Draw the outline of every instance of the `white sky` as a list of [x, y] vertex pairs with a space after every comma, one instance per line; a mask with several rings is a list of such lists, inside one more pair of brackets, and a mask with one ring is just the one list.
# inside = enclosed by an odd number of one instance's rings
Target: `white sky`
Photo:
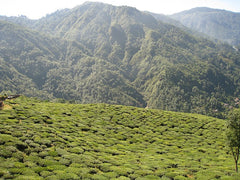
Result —
[[[240, 12], [240, 0], [93, 0], [115, 5], [126, 5], [131, 6], [143, 11], [150, 11], [156, 13], [171, 14], [196, 7], [207, 7], [221, 9], [230, 10], [236, 12]], [[37, 19], [54, 12], [59, 9], [70, 8], [83, 4], [86, 0], [0, 0], [0, 15], [13, 16], [17, 16], [24, 15], [32, 19]]]

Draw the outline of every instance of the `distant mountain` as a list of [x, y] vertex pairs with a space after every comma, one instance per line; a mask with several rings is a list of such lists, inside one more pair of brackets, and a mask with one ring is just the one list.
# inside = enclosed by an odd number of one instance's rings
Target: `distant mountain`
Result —
[[81, 103], [94, 103], [98, 102], [156, 108], [168, 110], [201, 113], [222, 117], [222, 112], [229, 108], [223, 104], [235, 105], [234, 99], [240, 91], [240, 73], [239, 52], [227, 45], [218, 45], [206, 39], [194, 36], [183, 29], [156, 19], [148, 13], [139, 11], [135, 8], [124, 6], [118, 7], [101, 3], [86, 3], [72, 9], [66, 9], [56, 12], [38, 20], [30, 21], [23, 17], [0, 17], [5, 20], [0, 22], [2, 27], [0, 30], [0, 57], [5, 66], [11, 65], [11, 72], [18, 74], [20, 78], [15, 78], [20, 82], [24, 81], [24, 88], [18, 89], [15, 82], [9, 81], [11, 74], [7, 74], [2, 70], [5, 78], [0, 80], [6, 83], [1, 86], [0, 91], [10, 91], [44, 97], [61, 98], [69, 100], [74, 100]]
[[240, 13], [236, 13], [228, 11], [208, 8], [203, 7], [201, 8], [196, 8], [178, 13], [170, 16], [172, 18], [179, 21], [184, 25], [187, 27], [202, 33], [204, 33], [213, 38], [219, 40], [223, 41], [235, 46], [240, 45]]
[[167, 15], [154, 13], [150, 12], [145, 12], [148, 13], [158, 20], [163, 22], [169, 24], [176, 26], [180, 28], [184, 28], [182, 29], [186, 28], [182, 23], [177, 20], [176, 20], [172, 18]]

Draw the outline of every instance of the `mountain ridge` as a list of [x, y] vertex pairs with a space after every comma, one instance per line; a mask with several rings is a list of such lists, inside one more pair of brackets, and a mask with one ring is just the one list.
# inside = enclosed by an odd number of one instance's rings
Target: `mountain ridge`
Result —
[[[35, 69], [29, 77], [36, 77], [37, 82], [34, 86], [43, 93], [50, 97], [61, 98], [72, 100], [82, 103], [95, 103], [100, 102], [114, 104], [121, 104], [164, 109], [168, 110], [200, 113], [223, 117], [222, 112], [226, 111], [225, 103], [234, 104], [233, 100], [239, 91], [238, 71], [239, 63], [238, 52], [230, 46], [222, 44], [216, 44], [206, 39], [190, 34], [184, 29], [159, 21], [147, 13], [139, 11], [135, 8], [123, 6], [118, 7], [101, 3], [91, 3], [86, 5], [82, 5], [75, 8], [56, 12], [41, 19], [22, 26], [23, 36], [27, 37], [24, 33], [29, 31], [38, 33], [37, 36], [45, 41], [38, 39], [48, 44], [45, 48], [58, 49], [56, 56], [50, 53], [45, 55], [41, 49], [36, 48], [40, 45], [36, 41], [25, 47], [20, 44], [29, 40], [21, 37], [20, 39], [12, 37], [11, 33], [16, 33], [16, 28], [9, 29], [7, 37], [4, 31], [0, 32], [1, 42], [7, 41], [18, 42], [11, 45], [5, 44], [1, 51], [1, 57], [4, 62], [14, 64], [16, 69], [22, 69], [21, 73], [29, 72], [29, 69]], [[12, 58], [6, 58], [5, 53], [11, 54], [10, 48], [22, 49], [21, 53]], [[44, 76], [37, 77], [38, 71], [34, 62], [42, 63]], [[5, 91], [11, 90], [14, 85], [3, 85], [0, 90]], [[37, 53], [32, 56], [28, 46], [33, 49], [37, 49]], [[41, 85], [38, 78], [44, 78]], [[22, 61], [29, 65], [21, 64], [16, 63]], [[26, 50], [25, 56], [20, 55]], [[9, 19], [12, 23], [17, 20]], [[60, 13], [61, 17], [55, 18]], [[216, 108], [219, 113], [215, 112]], [[25, 57], [29, 57], [27, 61]]]
[[240, 24], [239, 22], [240, 18], [240, 14], [239, 12], [235, 12], [219, 9], [215, 9], [204, 7], [197, 7], [199, 8], [195, 8], [178, 13], [171, 15], [170, 17], [176, 20], [177, 20], [187, 27], [191, 29], [195, 30], [199, 32], [204, 33], [213, 39], [221, 40], [221, 41], [237, 46], [240, 44], [239, 40], [240, 38], [240, 30], [239, 32]]

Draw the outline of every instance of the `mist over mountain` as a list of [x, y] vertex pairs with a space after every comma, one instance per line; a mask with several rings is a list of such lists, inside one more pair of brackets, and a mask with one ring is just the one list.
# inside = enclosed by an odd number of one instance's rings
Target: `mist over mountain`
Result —
[[234, 98], [239, 95], [239, 81], [240, 77], [239, 68], [239, 52], [230, 46], [215, 43], [206, 39], [195, 36], [180, 27], [158, 20], [148, 13], [139, 11], [135, 8], [124, 6], [118, 7], [102, 3], [85, 3], [72, 9], [63, 9], [38, 20], [30, 20], [25, 17], [0, 17], [0, 60], [2, 65], [0, 71], [2, 75], [0, 87], [0, 92], [8, 91], [46, 98], [61, 98], [82, 103], [105, 103], [157, 108], [168, 110], [200, 113], [223, 117], [222, 112], [229, 108], [223, 104], [235, 105]]
[[239, 46], [240, 44], [240, 13], [237, 13], [229, 11], [216, 9], [213, 9], [205, 7], [199, 7], [201, 8], [196, 8], [171, 15], [170, 17], [176, 20], [177, 20], [187, 27], [191, 28], [192, 29], [205, 34], [214, 39], [220, 40], [224, 42], [228, 43], [232, 45]]

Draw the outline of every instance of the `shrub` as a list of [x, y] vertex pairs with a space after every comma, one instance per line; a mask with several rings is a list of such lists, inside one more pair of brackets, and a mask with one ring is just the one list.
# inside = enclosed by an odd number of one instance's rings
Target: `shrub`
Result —
[[45, 178], [47, 180], [58, 180], [58, 177], [56, 175], [52, 175]]
[[20, 162], [15, 162], [14, 165], [15, 168], [21, 168], [25, 167], [25, 164], [24, 164]]
[[108, 178], [100, 174], [94, 174], [91, 178], [91, 179], [96, 180], [107, 180]]
[[108, 163], [103, 163], [99, 165], [99, 169], [104, 172], [108, 172], [112, 170], [111, 169], [112, 164]]
[[31, 168], [37, 173], [39, 174], [40, 173], [43, 171], [46, 171], [47, 169], [47, 167], [44, 167], [39, 166]]
[[43, 180], [43, 178], [38, 176], [31, 176], [21, 175], [16, 178], [14, 179], [19, 180]]
[[19, 162], [23, 162], [24, 158], [24, 153], [20, 152], [16, 152], [12, 154], [12, 157], [16, 158]]
[[12, 153], [17, 152], [17, 148], [13, 146], [6, 146], [5, 148], [6, 150], [11, 152]]
[[62, 170], [66, 169], [66, 166], [62, 165], [54, 165], [56, 164], [47, 166], [47, 169], [54, 171], [57, 170]]
[[25, 171], [24, 170], [23, 168], [11, 168], [7, 170], [12, 174], [21, 174]]
[[64, 155], [61, 157], [69, 160], [73, 163], [77, 163], [82, 164], [83, 162], [84, 164], [83, 159], [81, 155], [73, 154], [66, 154], [68, 155]]
[[118, 173], [114, 172], [106, 172], [108, 173], [104, 173], [103, 175], [108, 178], [110, 179], [115, 178], [118, 176]]
[[125, 175], [126, 176], [134, 172], [133, 171], [133, 170], [129, 168], [127, 168], [120, 166], [113, 166], [109, 168], [111, 169], [110, 170], [114, 172], [118, 173], [118, 175], [123, 176]]
[[57, 173], [56, 175], [57, 179], [62, 180], [78, 180], [79, 178], [76, 174], [72, 173], [68, 173], [62, 172], [64, 173]]
[[10, 135], [4, 134], [0, 134], [0, 145], [5, 144], [7, 142], [13, 142], [18, 140], [16, 139]]
[[34, 172], [34, 170], [30, 168], [24, 168], [24, 170], [22, 174], [24, 175], [31, 176], [38, 176], [38, 174]]
[[54, 151], [48, 151], [48, 155], [51, 156], [55, 157], [58, 156], [58, 152], [57, 152], [53, 150]]
[[176, 180], [187, 180], [189, 178], [179, 175], [178, 175], [173, 178]]
[[75, 148], [71, 148], [70, 151], [71, 153], [80, 154], [81, 154], [85, 151], [80, 147], [73, 147]]
[[38, 156], [42, 158], [43, 158], [49, 155], [47, 151], [41, 151], [43, 152], [39, 152]]
[[8, 170], [6, 169], [0, 169], [0, 177], [2, 177], [7, 174], [9, 174]]
[[61, 158], [59, 161], [59, 163], [63, 165], [68, 166], [72, 163], [71, 162], [69, 159]]
[[171, 179], [165, 176], [161, 177], [161, 180], [171, 180]]
[[140, 176], [144, 176], [151, 175], [154, 173], [150, 170], [140, 169], [138, 171], [137, 169], [134, 173], [139, 175]]
[[136, 178], [136, 180], [155, 180], [162, 179], [160, 177], [152, 175], [147, 175], [147, 176]]
[[64, 172], [69, 173], [73, 173], [79, 175], [81, 174], [80, 168], [71, 167], [67, 167], [64, 171]]
[[179, 175], [177, 172], [168, 172], [164, 175], [172, 179], [176, 179], [174, 178]]
[[0, 152], [0, 156], [6, 158], [10, 158], [12, 156], [12, 152], [8, 150], [4, 147], [1, 147]]
[[113, 180], [130, 180], [130, 178], [123, 176], [121, 176], [117, 178], [113, 178]]
[[53, 172], [47, 171], [42, 171], [40, 174], [41, 176], [45, 178], [54, 174]]

